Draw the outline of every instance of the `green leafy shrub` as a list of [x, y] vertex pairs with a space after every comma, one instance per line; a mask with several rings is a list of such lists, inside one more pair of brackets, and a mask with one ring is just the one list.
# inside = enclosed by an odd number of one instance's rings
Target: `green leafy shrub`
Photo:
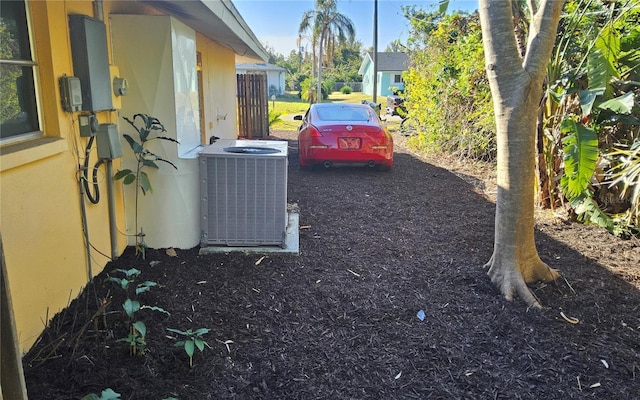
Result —
[[269, 96], [276, 95], [280, 94], [279, 93], [278, 88], [274, 85], [273, 84], [269, 86]]
[[325, 77], [323, 78], [322, 87], [322, 99], [324, 100], [328, 99], [329, 95], [332, 93], [335, 86], [335, 79], [329, 76], [330, 77]]
[[352, 88], [350, 86], [346, 85], [340, 89], [340, 92], [343, 94], [351, 94], [352, 92]]
[[268, 114], [269, 121], [269, 125], [270, 127], [274, 124], [282, 120], [282, 118], [281, 118], [283, 114], [284, 113], [275, 111], [273, 109], [269, 109], [269, 116]]
[[[544, 161], [540, 170], [540, 194], [541, 203], [552, 208], [569, 203], [570, 215], [581, 221], [594, 223], [617, 235], [627, 235], [638, 230], [638, 201], [637, 178], [637, 153], [634, 149], [640, 123], [640, 111], [635, 100], [640, 92], [640, 85], [631, 83], [638, 80], [638, 49], [640, 45], [640, 10], [623, 8], [611, 10], [601, 3], [569, 0], [564, 7], [569, 17], [562, 20], [554, 54], [548, 69], [548, 89], [541, 115], [542, 131], [539, 142]], [[559, 176], [561, 180], [548, 179]]]
[[496, 154], [495, 126], [490, 90], [484, 68], [484, 57], [480, 25], [477, 15], [458, 14], [442, 16], [437, 13], [422, 13], [412, 18], [413, 39], [410, 43], [409, 51], [411, 66], [408, 72], [404, 74], [405, 88], [405, 104], [409, 114], [421, 128], [419, 134], [413, 141], [414, 145], [425, 151], [434, 152], [442, 151], [476, 159], [493, 160]]
[[613, 167], [609, 171], [610, 178], [609, 187], [620, 187], [618, 199], [622, 201], [628, 198], [629, 206], [624, 218], [625, 224], [638, 233], [640, 230], [640, 138], [636, 138], [631, 146], [621, 146], [606, 155], [608, 159], [612, 160]]
[[315, 83], [315, 79], [313, 77], [309, 77], [301, 82], [301, 89], [300, 94], [302, 100], [309, 101], [310, 103], [314, 103], [316, 98], [317, 87]]

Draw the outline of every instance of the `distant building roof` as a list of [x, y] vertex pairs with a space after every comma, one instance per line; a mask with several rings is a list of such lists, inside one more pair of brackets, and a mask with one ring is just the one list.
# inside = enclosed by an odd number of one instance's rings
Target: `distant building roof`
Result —
[[[409, 59], [406, 53], [400, 52], [377, 52], [377, 64], [378, 62], [377, 71], [400, 71], [407, 70], [409, 66]], [[366, 53], [373, 63], [373, 52]]]
[[276, 65], [267, 63], [237, 63], [236, 66], [236, 70], [241, 70], [262, 71], [286, 71], [286, 69]]

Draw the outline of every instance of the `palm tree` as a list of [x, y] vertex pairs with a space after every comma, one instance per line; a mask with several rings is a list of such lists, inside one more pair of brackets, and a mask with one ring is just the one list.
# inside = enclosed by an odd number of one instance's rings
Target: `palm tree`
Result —
[[310, 30], [312, 34], [313, 51], [315, 56], [316, 44], [318, 49], [317, 66], [317, 96], [322, 96], [322, 76], [323, 50], [332, 48], [332, 41], [330, 38], [337, 38], [341, 40], [348, 38], [353, 39], [355, 35], [355, 30], [353, 22], [347, 17], [339, 13], [337, 9], [337, 0], [315, 0], [315, 9], [306, 11], [303, 15], [299, 28], [299, 35]]

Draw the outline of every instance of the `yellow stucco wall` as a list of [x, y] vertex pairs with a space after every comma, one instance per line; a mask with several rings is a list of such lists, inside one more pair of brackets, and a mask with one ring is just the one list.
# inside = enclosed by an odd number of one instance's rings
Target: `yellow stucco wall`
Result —
[[236, 89], [235, 53], [197, 33], [196, 40], [197, 51], [202, 54], [203, 87], [204, 130], [207, 138], [214, 136], [226, 139], [238, 138], [237, 124]]
[[[27, 351], [44, 328], [44, 324], [78, 295], [89, 280], [87, 254], [84, 237], [79, 184], [79, 165], [83, 160], [88, 139], [79, 137], [77, 117], [81, 113], [66, 113], [61, 109], [58, 79], [64, 75], [73, 75], [68, 22], [68, 14], [94, 15], [93, 2], [82, 0], [61, 1], [27, 1], [38, 69], [39, 107], [44, 138], [0, 147], [0, 229], [21, 352]], [[227, 138], [237, 138], [236, 111], [235, 55], [233, 51], [198, 33], [195, 46], [202, 57], [202, 104], [205, 140], [212, 135]], [[85, 200], [88, 232], [91, 245], [108, 256], [111, 248], [110, 240], [105, 167], [99, 169], [101, 200], [96, 206]], [[143, 3], [104, 1], [104, 20], [112, 13], [125, 14], [163, 14]], [[117, 231], [126, 232], [122, 183], [115, 182]], [[100, 274], [109, 259], [92, 248], [90, 252], [92, 276]], [[99, 123], [119, 123], [118, 111], [97, 113]], [[126, 237], [118, 232], [118, 254], [126, 248]], [[90, 168], [98, 161], [94, 145], [90, 160]], [[109, 61], [113, 64], [112, 48], [109, 43]], [[114, 172], [120, 167], [117, 159], [114, 163]], [[107, 38], [111, 37], [107, 23]]]
[[[9, 285], [11, 290], [20, 349], [25, 352], [34, 343], [47, 321], [77, 296], [89, 279], [87, 258], [81, 212], [78, 165], [83, 160], [87, 139], [79, 137], [77, 120], [79, 113], [64, 113], [61, 107], [58, 78], [64, 75], [73, 75], [73, 70], [69, 38], [68, 15], [73, 13], [94, 15], [91, 1], [32, 1], [27, 3], [38, 68], [39, 107], [44, 138], [1, 146], [0, 151], [0, 224]], [[102, 253], [110, 256], [111, 248], [108, 226], [107, 188], [105, 182], [105, 166], [99, 169], [101, 200], [96, 206], [86, 201], [88, 234], [91, 244]], [[91, 249], [91, 271], [94, 276], [104, 268], [109, 259]], [[121, 186], [116, 184], [115, 199], [119, 227], [123, 226], [123, 204]], [[101, 112], [96, 115], [100, 123], [115, 123], [117, 119], [115, 112]], [[118, 239], [119, 255], [125, 249], [126, 241], [121, 235]], [[95, 144], [90, 159], [90, 169], [97, 162]], [[105, 3], [105, 15], [110, 8]], [[120, 162], [114, 161], [115, 170]]]

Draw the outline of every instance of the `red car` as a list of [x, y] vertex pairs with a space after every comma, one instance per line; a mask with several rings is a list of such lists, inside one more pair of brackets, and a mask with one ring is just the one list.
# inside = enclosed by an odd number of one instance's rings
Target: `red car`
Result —
[[390, 170], [393, 164], [393, 139], [381, 122], [375, 111], [369, 105], [363, 104], [331, 103], [312, 104], [304, 116], [297, 115], [293, 119], [303, 121], [298, 131], [299, 161], [302, 168], [322, 165], [327, 168], [340, 165], [365, 165], [385, 170]]

